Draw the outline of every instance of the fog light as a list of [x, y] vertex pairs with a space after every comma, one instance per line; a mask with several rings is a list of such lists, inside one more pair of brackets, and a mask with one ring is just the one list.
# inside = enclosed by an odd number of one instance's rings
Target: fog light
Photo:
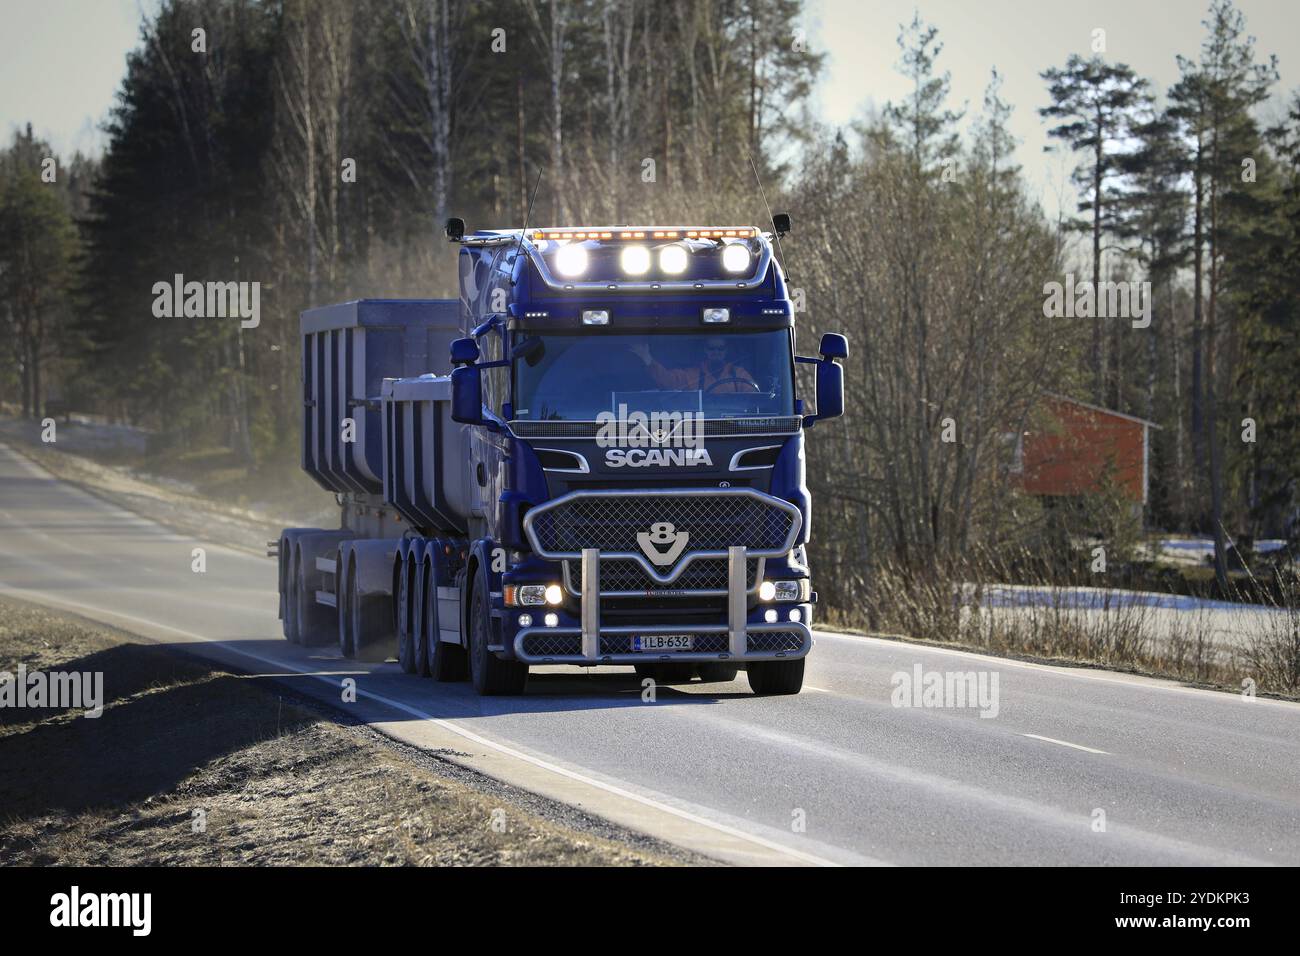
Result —
[[789, 621], [797, 623], [802, 620], [802, 614], [799, 608], [790, 609], [789, 616]]
[[778, 612], [774, 609], [767, 609], [764, 614], [764, 618], [767, 623], [776, 623], [778, 619]]
[[532, 626], [533, 620], [531, 614], [523, 613], [518, 616], [518, 623], [520, 627], [525, 628]]
[[609, 325], [609, 310], [584, 310], [582, 313], [582, 320], [584, 325]]
[[544, 622], [547, 627], [556, 627], [558, 624], [558, 615], [554, 613], [547, 613], [544, 618]]
[[560, 586], [556, 584], [546, 586], [544, 593], [544, 597], [547, 604], [554, 605], [560, 604], [563, 599], [563, 592]]
[[728, 308], [704, 308], [702, 315], [702, 319], [704, 323], [709, 324], [728, 323], [730, 319], [730, 313]]

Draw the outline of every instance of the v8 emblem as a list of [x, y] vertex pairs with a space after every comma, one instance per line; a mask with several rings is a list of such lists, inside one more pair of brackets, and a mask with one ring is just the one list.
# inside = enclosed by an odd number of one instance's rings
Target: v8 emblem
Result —
[[689, 539], [689, 531], [675, 531], [673, 524], [666, 522], [652, 524], [649, 532], [638, 532], [637, 541], [647, 558], [656, 565], [664, 566], [673, 564], [682, 553]]

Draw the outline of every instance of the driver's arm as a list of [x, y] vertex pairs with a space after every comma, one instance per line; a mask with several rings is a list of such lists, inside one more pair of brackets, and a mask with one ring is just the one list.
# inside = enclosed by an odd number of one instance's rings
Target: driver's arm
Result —
[[675, 369], [669, 369], [656, 359], [651, 356], [648, 346], [643, 344], [633, 350], [642, 360], [655, 383], [658, 387], [666, 389], [684, 390], [695, 388], [699, 370], [693, 368]]

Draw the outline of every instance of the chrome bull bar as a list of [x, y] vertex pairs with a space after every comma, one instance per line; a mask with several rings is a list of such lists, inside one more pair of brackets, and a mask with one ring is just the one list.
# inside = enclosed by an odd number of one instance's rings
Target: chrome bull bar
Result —
[[[516, 634], [513, 647], [516, 659], [528, 663], [620, 664], [669, 661], [768, 660], [801, 658], [812, 649], [812, 633], [803, 622], [748, 623], [746, 575], [747, 548], [733, 545], [728, 550], [727, 622], [720, 625], [659, 625], [602, 627], [600, 615], [600, 552], [593, 548], [582, 549], [580, 557], [582, 574], [580, 627], [526, 627]], [[682, 634], [701, 636], [726, 634], [726, 650], [655, 652], [602, 652], [601, 638]], [[580, 636], [579, 653], [529, 653], [526, 646], [530, 637], [569, 638]], [[750, 634], [792, 634], [799, 639], [798, 646], [750, 651]]]

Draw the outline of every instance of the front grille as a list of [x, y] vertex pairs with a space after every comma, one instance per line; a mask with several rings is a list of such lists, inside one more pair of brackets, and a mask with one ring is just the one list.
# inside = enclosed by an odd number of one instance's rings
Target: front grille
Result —
[[[703, 437], [720, 437], [753, 435], [794, 434], [801, 428], [801, 416], [776, 416], [728, 419], [707, 420], [702, 423]], [[608, 424], [595, 421], [538, 421], [516, 420], [509, 422], [510, 429], [518, 438], [595, 438]]]
[[792, 631], [773, 631], [771, 632], [751, 632], [747, 634], [747, 652], [752, 653], [791, 652], [798, 651], [803, 645], [804, 637], [800, 632]]
[[747, 489], [722, 489], [690, 492], [577, 492], [529, 511], [524, 523], [531, 543], [539, 554], [550, 559], [577, 558], [583, 548], [595, 548], [606, 554], [643, 554], [638, 535], [662, 523], [671, 524], [673, 532], [689, 534], [684, 554], [704, 552], [724, 552], [731, 546], [743, 546], [751, 551], [776, 556], [790, 551], [797, 535], [800, 519], [798, 511], [787, 502]]
[[[601, 593], [634, 592], [640, 594], [652, 594], [663, 591], [726, 591], [728, 586], [728, 561], [724, 558], [701, 558], [691, 561], [671, 584], [659, 584], [647, 575], [639, 562], [628, 559], [604, 559], [600, 564]], [[581, 563], [576, 561], [565, 562], [572, 592], [580, 592], [582, 585]], [[757, 579], [760, 559], [749, 559], [746, 564], [746, 590], [752, 589]]]
[[580, 656], [582, 652], [580, 635], [534, 633], [526, 636], [523, 641], [523, 650], [527, 656], [537, 657]]

